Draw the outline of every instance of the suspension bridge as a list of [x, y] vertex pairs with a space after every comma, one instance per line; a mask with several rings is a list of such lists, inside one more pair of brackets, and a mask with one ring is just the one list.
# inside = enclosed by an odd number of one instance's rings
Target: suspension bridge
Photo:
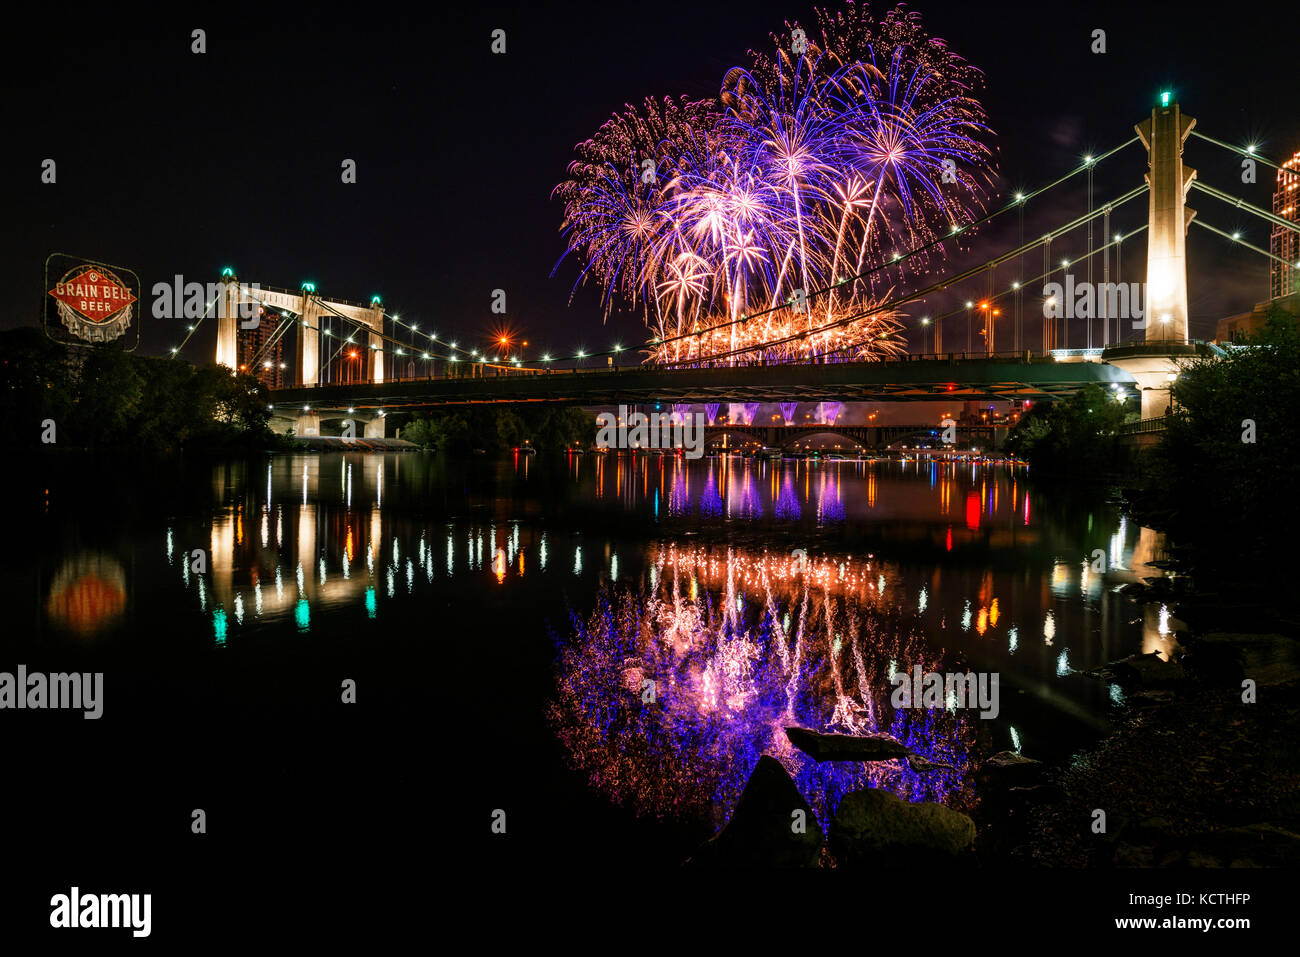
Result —
[[[272, 390], [272, 409], [301, 435], [319, 435], [321, 421], [345, 415], [366, 422], [366, 437], [382, 437], [386, 411], [485, 403], [619, 404], [825, 401], [1050, 400], [1067, 396], [1090, 384], [1102, 385], [1120, 399], [1138, 399], [1143, 421], [1163, 415], [1180, 362], [1217, 351], [1217, 345], [1188, 339], [1187, 239], [1193, 225], [1291, 269], [1300, 267], [1209, 223], [1186, 204], [1192, 190], [1264, 220], [1273, 230], [1300, 234], [1299, 224], [1200, 181], [1183, 160], [1184, 144], [1193, 136], [1252, 162], [1284, 171], [1251, 146], [1237, 147], [1200, 133], [1168, 93], [1135, 128], [1136, 135], [1035, 191], [1015, 194], [1011, 202], [948, 234], [894, 256], [892, 262], [837, 281], [840, 286], [928, 253], [998, 217], [1019, 212], [1033, 199], [1080, 176], [1088, 178], [1088, 212], [967, 269], [937, 276], [925, 285], [872, 306], [874, 311], [914, 308], [926, 298], [965, 289], [971, 296], [955, 309], [919, 320], [921, 352], [865, 363], [830, 351], [804, 363], [768, 363], [766, 350], [793, 340], [814, 337], [868, 315], [864, 312], [813, 326], [811, 305], [835, 287], [807, 290], [809, 325], [784, 340], [744, 346], [691, 362], [626, 364], [631, 353], [623, 349], [497, 362], [388, 313], [377, 295], [366, 305], [323, 297], [307, 282], [296, 293], [242, 282], [230, 269], [222, 276], [224, 305], [217, 320], [216, 362], [236, 369], [239, 306], [254, 303], [273, 326], [252, 358], [254, 364], [291, 336], [294, 356], [293, 383]], [[1146, 151], [1148, 168], [1143, 183], [1100, 204], [1093, 202], [1092, 177], [1098, 164], [1139, 143]], [[1101, 255], [1103, 264], [1101, 293], [1087, 282], [1086, 347], [1069, 349], [1074, 287], [1070, 270]], [[1145, 231], [1147, 247], [1146, 275], [1130, 296], [1110, 279], [1110, 251]], [[1026, 342], [1022, 308], [1025, 289], [1044, 288], [1041, 349]], [[1125, 234], [1110, 234], [1111, 216], [1117, 209], [1146, 195], [1147, 222]], [[1052, 243], [1086, 225], [1089, 248], [1082, 260], [1052, 262]], [[762, 316], [757, 312], [674, 337], [689, 341]], [[1040, 249], [1042, 273], [1023, 276], [1024, 258]], [[1016, 279], [997, 287], [996, 272], [1015, 263]], [[954, 325], [967, 333], [956, 349], [944, 349]], [[1092, 245], [1092, 224], [1101, 220], [1103, 243]], [[1144, 308], [1134, 317], [1134, 297], [1145, 292]], [[1131, 321], [1138, 338], [1126, 338], [1123, 322]], [[674, 340], [655, 340], [655, 347], [675, 345]], [[999, 352], [1009, 334], [1012, 349]]]

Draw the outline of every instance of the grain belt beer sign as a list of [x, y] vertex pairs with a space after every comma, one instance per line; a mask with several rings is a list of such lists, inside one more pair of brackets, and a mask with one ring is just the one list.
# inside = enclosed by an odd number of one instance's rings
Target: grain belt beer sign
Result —
[[78, 258], [55, 253], [46, 260], [46, 298], [45, 325], [48, 336], [72, 344], [100, 344], [122, 340], [128, 352], [139, 344], [139, 278], [133, 271], [92, 260]]

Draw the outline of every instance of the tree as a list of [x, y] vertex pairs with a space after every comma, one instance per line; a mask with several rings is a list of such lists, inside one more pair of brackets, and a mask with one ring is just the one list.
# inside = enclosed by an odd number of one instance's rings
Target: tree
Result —
[[1276, 560], [1294, 546], [1298, 512], [1287, 497], [1300, 481], [1300, 337], [1295, 318], [1275, 307], [1268, 315], [1265, 327], [1242, 347], [1229, 348], [1224, 355], [1199, 357], [1182, 367], [1171, 391], [1179, 413], [1170, 417], [1164, 439], [1154, 452], [1152, 481], [1146, 497], [1150, 513], [1183, 549], [1193, 567], [1234, 578], [1246, 569], [1254, 580], [1280, 582], [1289, 566]]
[[1093, 382], [1069, 397], [1051, 404], [1038, 403], [1008, 435], [1007, 449], [1028, 460], [1035, 468], [1050, 473], [1068, 474], [1074, 477], [1102, 478], [1110, 474], [1123, 463], [1123, 453], [1119, 443], [1118, 430], [1129, 413], [1116, 393], [1109, 392]]

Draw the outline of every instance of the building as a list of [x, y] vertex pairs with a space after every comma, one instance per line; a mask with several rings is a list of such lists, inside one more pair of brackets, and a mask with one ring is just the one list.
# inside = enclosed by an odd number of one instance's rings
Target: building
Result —
[[1300, 316], [1300, 290], [1256, 304], [1252, 311], [1228, 317], [1217, 322], [1215, 341], [1221, 344], [1236, 343], [1262, 330], [1266, 324], [1269, 312], [1273, 309], [1280, 309], [1295, 316]]
[[[1300, 292], [1300, 271], [1295, 268], [1300, 262], [1300, 233], [1275, 223], [1270, 238], [1270, 250], [1272, 255], [1283, 261], [1274, 260], [1270, 261], [1270, 298], [1274, 299]], [[1300, 223], [1300, 152], [1296, 152], [1292, 158], [1283, 163], [1277, 175], [1277, 185], [1273, 199], [1273, 214], [1291, 222]]]
[[257, 379], [269, 388], [278, 388], [288, 385], [288, 370], [283, 356], [284, 340], [283, 335], [268, 346], [268, 342], [273, 337], [281, 317], [273, 314], [260, 316], [258, 325], [252, 329], [238, 328], [237, 333], [237, 361], [239, 370], [251, 372]]

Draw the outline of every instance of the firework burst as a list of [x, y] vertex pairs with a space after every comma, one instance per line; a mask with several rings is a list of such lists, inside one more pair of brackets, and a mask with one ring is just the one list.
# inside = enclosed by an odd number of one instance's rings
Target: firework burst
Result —
[[817, 26], [796, 51], [789, 32], [772, 36], [772, 49], [750, 53], [751, 65], [728, 71], [717, 100], [651, 99], [614, 116], [578, 148], [567, 179], [554, 192], [564, 203], [565, 252], [582, 263], [574, 289], [591, 280], [599, 287], [606, 314], [622, 302], [642, 312], [652, 336], [648, 360], [681, 365], [877, 359], [905, 351], [899, 313], [886, 305], [900, 281], [932, 266], [935, 253], [899, 260], [900, 253], [927, 245], [976, 219], [992, 186], [992, 137], [977, 97], [982, 74], [923, 31], [919, 17], [898, 7], [878, 23], [852, 2], [836, 12], [817, 11]]

